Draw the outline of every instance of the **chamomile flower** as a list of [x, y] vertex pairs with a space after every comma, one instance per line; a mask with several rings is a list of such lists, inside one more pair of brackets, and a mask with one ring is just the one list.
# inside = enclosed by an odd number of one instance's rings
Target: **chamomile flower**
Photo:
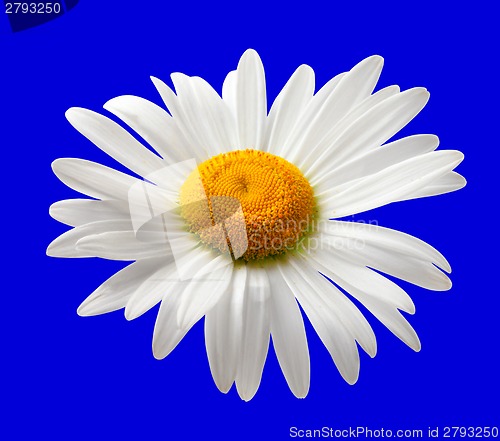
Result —
[[72, 258], [93, 257], [133, 262], [106, 281], [82, 303], [77, 312], [83, 316], [102, 314], [125, 308], [125, 318], [133, 320], [161, 302], [153, 335], [153, 355], [161, 360], [171, 352], [195, 323], [204, 317], [206, 347], [210, 368], [217, 387], [226, 393], [234, 382], [241, 399], [251, 400], [259, 386], [271, 338], [276, 355], [290, 389], [298, 397], [306, 397], [309, 388], [310, 362], [302, 309], [330, 353], [342, 377], [352, 385], [359, 375], [358, 345], [373, 358], [378, 348], [371, 326], [351, 299], [356, 299], [401, 340], [417, 352], [420, 348], [419, 338], [400, 311], [414, 314], [414, 304], [405, 291], [380, 273], [384, 273], [431, 290], [449, 290], [449, 264], [438, 251], [415, 237], [375, 225], [335, 220], [398, 201], [437, 195], [463, 188], [466, 180], [453, 170], [464, 158], [459, 151], [437, 150], [438, 138], [433, 135], [415, 135], [386, 143], [422, 110], [430, 95], [423, 87], [402, 91], [395, 85], [374, 92], [384, 62], [380, 56], [368, 57], [346, 73], [335, 76], [315, 93], [314, 71], [304, 64], [295, 71], [268, 111], [264, 69], [257, 53], [249, 49], [224, 81], [221, 97], [203, 78], [172, 74], [175, 92], [159, 79], [151, 78], [168, 110], [136, 96], [122, 96], [109, 100], [104, 107], [136, 133], [136, 137], [110, 118], [83, 108], [72, 108], [65, 113], [70, 123], [89, 140], [136, 175], [126, 174], [88, 160], [64, 158], [53, 162], [53, 171], [64, 184], [91, 198], [61, 200], [50, 207], [51, 217], [73, 228], [53, 241], [46, 252], [51, 256]]

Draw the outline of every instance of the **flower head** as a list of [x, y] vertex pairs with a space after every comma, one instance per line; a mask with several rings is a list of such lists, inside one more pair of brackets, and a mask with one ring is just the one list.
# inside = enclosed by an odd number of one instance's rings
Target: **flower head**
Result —
[[51, 205], [50, 214], [73, 228], [51, 243], [46, 253], [58, 257], [96, 257], [133, 262], [105, 282], [77, 309], [80, 315], [96, 315], [124, 308], [127, 320], [135, 319], [161, 301], [153, 335], [153, 352], [158, 359], [167, 356], [195, 323], [205, 316], [205, 336], [210, 368], [219, 390], [227, 392], [234, 382], [242, 399], [251, 400], [259, 386], [270, 338], [289, 387], [297, 397], [305, 397], [309, 388], [309, 352], [300, 304], [346, 382], [353, 384], [359, 376], [358, 344], [372, 357], [376, 355], [377, 344], [371, 326], [352, 301], [357, 299], [400, 339], [417, 352], [420, 348], [418, 337], [401, 312], [414, 313], [414, 303], [403, 289], [379, 273], [385, 273], [431, 290], [448, 290], [452, 285], [445, 272], [452, 270], [443, 256], [431, 246], [407, 234], [374, 225], [333, 220], [399, 201], [455, 191], [466, 184], [462, 176], [452, 170], [464, 159], [460, 151], [438, 150], [438, 138], [433, 135], [416, 135], [385, 143], [423, 109], [430, 95], [423, 87], [402, 91], [395, 85], [373, 92], [382, 69], [382, 57], [368, 57], [348, 72], [336, 76], [315, 93], [314, 71], [303, 64], [293, 74], [268, 111], [263, 65], [257, 53], [249, 49], [225, 79], [221, 97], [202, 78], [172, 74], [175, 92], [157, 78], [152, 79], [168, 110], [136, 96], [121, 96], [108, 101], [104, 107], [130, 127], [152, 147], [151, 151], [114, 120], [86, 109], [72, 108], [65, 114], [72, 125], [97, 146], [144, 179], [134, 177], [96, 163], [78, 159], [59, 159], [53, 162], [54, 173], [69, 187], [92, 198], [64, 200]]

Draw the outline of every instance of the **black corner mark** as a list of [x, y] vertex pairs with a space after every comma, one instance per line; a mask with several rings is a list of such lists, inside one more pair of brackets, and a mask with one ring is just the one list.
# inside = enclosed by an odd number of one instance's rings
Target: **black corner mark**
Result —
[[8, 18], [12, 31], [17, 32], [25, 30], [45, 23], [59, 17], [73, 8], [78, 4], [79, 0], [60, 0], [16, 1], [4, 0], [5, 12]]
[[66, 11], [68, 11], [72, 9], [77, 3], [78, 5], [79, 0], [65, 0], [64, 2], [66, 6]]

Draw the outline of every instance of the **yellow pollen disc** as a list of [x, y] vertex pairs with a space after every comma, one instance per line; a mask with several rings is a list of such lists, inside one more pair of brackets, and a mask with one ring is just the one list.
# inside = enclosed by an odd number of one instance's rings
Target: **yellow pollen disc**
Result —
[[240, 150], [218, 155], [202, 163], [190, 175], [181, 188], [180, 193], [181, 214], [189, 226], [190, 231], [198, 235], [202, 242], [224, 252], [231, 252], [234, 259], [252, 260], [282, 254], [296, 245], [312, 227], [315, 210], [314, 197], [312, 187], [297, 167], [282, 158], [265, 152], [253, 150]]

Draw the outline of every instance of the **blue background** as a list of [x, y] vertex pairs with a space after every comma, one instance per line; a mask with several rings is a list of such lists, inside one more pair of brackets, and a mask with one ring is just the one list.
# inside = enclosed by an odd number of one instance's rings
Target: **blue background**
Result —
[[[4, 15], [0, 17], [1, 97], [3, 275], [1, 332], [2, 338], [1, 431], [8, 435], [3, 439], [71, 439], [78, 436], [106, 439], [160, 436], [164, 439], [197, 439], [210, 436], [219, 439], [287, 439], [290, 425], [303, 428], [364, 426], [395, 429], [453, 425], [500, 426], [499, 416], [497, 251], [498, 157], [498, 53], [497, 13], [484, 1], [464, 7], [455, 2], [371, 3], [349, 2], [255, 3], [242, 4], [82, 0], [72, 11], [46, 24], [13, 34]], [[50, 163], [58, 157], [81, 157], [116, 167], [116, 163], [80, 135], [65, 120], [64, 111], [74, 105], [104, 112], [101, 105], [114, 96], [131, 93], [161, 103], [149, 78], [150, 74], [165, 79], [174, 71], [203, 76], [220, 91], [224, 75], [235, 66], [243, 51], [251, 46], [259, 52], [266, 68], [269, 96], [273, 99], [296, 67], [304, 62], [315, 68], [318, 86], [371, 54], [381, 54], [386, 61], [379, 87], [397, 83], [403, 88], [426, 86], [432, 98], [422, 113], [400, 134], [435, 133], [441, 138], [441, 148], [462, 149], [466, 158], [458, 170], [470, 181], [464, 190], [444, 196], [394, 204], [363, 214], [364, 219], [376, 219], [381, 225], [402, 230], [433, 244], [451, 261], [453, 286], [450, 292], [436, 293], [400, 282], [416, 302], [417, 314], [409, 318], [422, 340], [422, 352], [414, 353], [371, 317], [380, 350], [374, 360], [362, 353], [360, 380], [350, 387], [341, 378], [311, 326], [307, 324], [312, 371], [310, 396], [300, 401], [290, 393], [271, 348], [260, 388], [252, 402], [243, 403], [233, 388], [226, 396], [219, 392], [212, 381], [205, 353], [202, 322], [198, 323], [168, 359], [155, 361], [150, 347], [157, 308], [131, 323], [119, 312], [91, 318], [77, 317], [76, 309], [86, 296], [124, 264], [96, 259], [54, 259], [45, 256], [46, 245], [67, 228], [48, 217], [48, 206], [55, 201], [79, 196], [59, 182], [51, 172]]]

